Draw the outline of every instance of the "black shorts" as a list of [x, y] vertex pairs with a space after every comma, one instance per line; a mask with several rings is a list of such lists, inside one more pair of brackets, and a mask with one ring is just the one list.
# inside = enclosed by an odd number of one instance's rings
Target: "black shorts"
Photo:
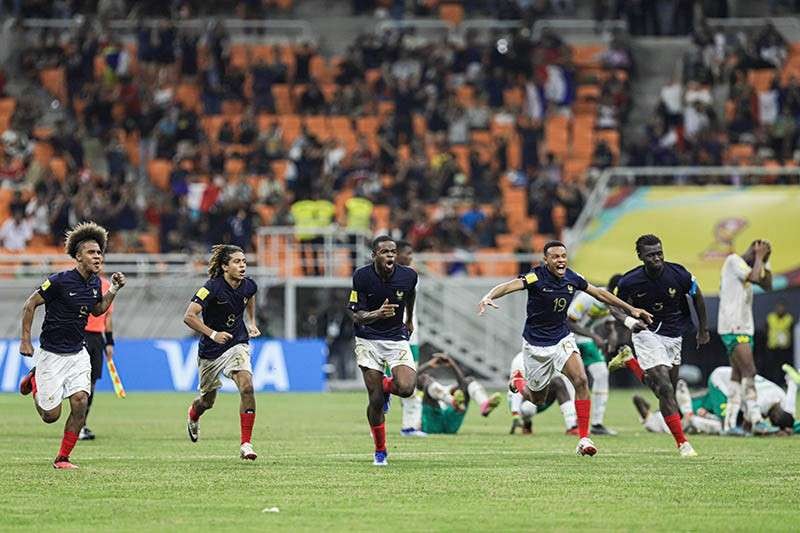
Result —
[[103, 334], [100, 333], [86, 332], [86, 348], [90, 356], [91, 366], [91, 381], [94, 382], [98, 381], [102, 376], [103, 361], [105, 356], [105, 339]]

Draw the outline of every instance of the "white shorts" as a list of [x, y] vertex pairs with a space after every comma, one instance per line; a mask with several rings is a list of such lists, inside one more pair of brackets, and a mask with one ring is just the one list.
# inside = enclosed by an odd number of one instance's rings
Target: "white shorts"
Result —
[[34, 353], [35, 375], [37, 390], [36, 401], [40, 408], [46, 411], [54, 409], [65, 399], [80, 391], [91, 394], [91, 363], [89, 354], [85, 348], [74, 354], [59, 354], [47, 351], [39, 347]]
[[661, 365], [669, 367], [681, 365], [681, 355], [682, 337], [668, 337], [657, 334], [649, 330], [644, 330], [632, 335], [632, 339], [638, 361], [641, 368], [645, 370]]
[[355, 337], [355, 345], [354, 350], [358, 366], [375, 370], [383, 373], [386, 366], [392, 369], [397, 366], [404, 365], [416, 370], [416, 364], [408, 341], [375, 340], [371, 340]]
[[230, 378], [233, 372], [242, 371], [248, 372], [252, 374], [252, 370], [249, 344], [241, 343], [235, 345], [224, 352], [217, 359], [208, 359], [198, 358], [199, 384], [199, 390], [201, 394], [206, 394], [220, 388], [222, 384], [219, 378], [220, 374]]
[[523, 346], [525, 373], [528, 388], [533, 391], [540, 391], [547, 387], [554, 376], [560, 373], [570, 356], [574, 353], [580, 354], [575, 337], [570, 333], [553, 346], [532, 346], [523, 339]]

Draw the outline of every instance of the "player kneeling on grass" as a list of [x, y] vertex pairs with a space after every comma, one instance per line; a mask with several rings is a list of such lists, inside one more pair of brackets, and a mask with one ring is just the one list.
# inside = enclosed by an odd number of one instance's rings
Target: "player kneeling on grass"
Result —
[[524, 352], [519, 352], [512, 361], [510, 374], [508, 398], [509, 408], [512, 414], [512, 423], [510, 434], [514, 434], [520, 426], [523, 434], [531, 434], [533, 429], [532, 425], [534, 416], [543, 412], [557, 401], [560, 407], [566, 428], [566, 435], [578, 435], [577, 417], [574, 400], [575, 396], [574, 388], [569, 380], [561, 374], [554, 376], [551, 382], [545, 400], [539, 404], [534, 404], [527, 400], [516, 390], [514, 382], [519, 379], [523, 379], [524, 373]]
[[[472, 377], [466, 377], [459, 365], [451, 358], [443, 354], [434, 354], [433, 358], [419, 367], [417, 380], [418, 388], [424, 392], [422, 408], [422, 430], [428, 434], [456, 434], [460, 428], [471, 400], [475, 401], [480, 407], [481, 415], [486, 417], [499, 405], [501, 398], [500, 393], [495, 393], [490, 396], [481, 384]], [[457, 381], [456, 385], [448, 386], [443, 384], [436, 380], [430, 375], [430, 371], [437, 368], [449, 368], [453, 373]]]
[[[232, 379], [240, 392], [240, 422], [241, 438], [240, 455], [242, 459], [255, 460], [257, 456], [251, 443], [256, 407], [252, 379], [249, 339], [261, 335], [255, 323], [255, 295], [257, 291], [257, 284], [246, 276], [246, 258], [242, 249], [236, 246], [220, 244], [213, 247], [208, 270], [210, 278], [195, 294], [184, 316], [184, 324], [202, 335], [198, 351], [199, 385], [200, 396], [194, 400], [189, 409], [187, 427], [189, 437], [193, 443], [199, 439], [199, 418], [207, 410], [212, 408], [216, 399], [217, 389], [221, 387], [220, 374]], [[248, 316], [248, 325], [244, 320], [245, 308]]]
[[[77, 261], [77, 268], [51, 275], [26, 301], [23, 310], [20, 352], [23, 356], [34, 356], [34, 367], [21, 381], [19, 389], [22, 395], [33, 394], [36, 409], [44, 422], [53, 423], [60, 419], [62, 399], [70, 399], [70, 414], [66, 422], [60, 450], [52, 465], [57, 469], [75, 469], [69, 458], [85, 422], [89, 396], [92, 390], [90, 357], [85, 347], [85, 329], [89, 315], [102, 315], [109, 307], [119, 289], [125, 285], [125, 276], [118, 272], [112, 275], [110, 289], [103, 295], [99, 275], [108, 236], [107, 231], [99, 225], [89, 222], [79, 224], [67, 233], [65, 247], [67, 253]], [[36, 307], [45, 304], [45, 315], [40, 338], [40, 347], [34, 352], [31, 341], [31, 327]]]

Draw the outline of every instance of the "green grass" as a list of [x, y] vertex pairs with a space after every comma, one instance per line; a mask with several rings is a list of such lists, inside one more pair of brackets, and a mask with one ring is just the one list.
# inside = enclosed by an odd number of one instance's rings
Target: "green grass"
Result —
[[[391, 465], [383, 470], [371, 466], [372, 443], [364, 417], [365, 395], [353, 393], [314, 395], [261, 395], [253, 442], [260, 456], [254, 464], [239, 461], [237, 396], [223, 394], [216, 407], [201, 419], [201, 441], [193, 445], [185, 435], [185, 415], [190, 394], [133, 394], [121, 401], [106, 393], [98, 396], [89, 424], [99, 437], [94, 442], [79, 442], [72, 457], [82, 468], [77, 471], [55, 471], [49, 466], [60, 441], [62, 422], [47, 426], [38, 419], [28, 398], [5, 394], [0, 396], [0, 530], [230, 530], [470, 531], [551, 530], [684, 530], [707, 531], [797, 530], [800, 484], [797, 454], [800, 440], [793, 438], [749, 438], [693, 437], [700, 458], [680, 459], [670, 436], [646, 434], [639, 425], [627, 392], [614, 392], [606, 421], [622, 435], [595, 439], [600, 451], [593, 459], [574, 455], [576, 438], [563, 436], [559, 412], [554, 407], [538, 419], [534, 436], [508, 435], [509, 417], [504, 405], [486, 420], [471, 409], [460, 435], [407, 440], [398, 436], [400, 404], [396, 400], [387, 422]], [[262, 513], [262, 509], [278, 506], [280, 513]]]

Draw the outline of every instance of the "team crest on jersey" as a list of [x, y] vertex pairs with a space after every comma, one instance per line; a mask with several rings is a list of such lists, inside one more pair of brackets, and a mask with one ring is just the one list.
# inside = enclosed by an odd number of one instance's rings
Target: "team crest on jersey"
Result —
[[668, 290], [669, 296], [672, 298], [674, 298], [676, 294], [676, 289], [671, 287]]
[[574, 290], [573, 286], [572, 285], [568, 285], [567, 287], [568, 293], [572, 294]]
[[93, 295], [96, 299], [97, 293], [97, 289], [92, 289]]
[[403, 301], [404, 291], [397, 290], [396, 293], [396, 295], [397, 299]]

